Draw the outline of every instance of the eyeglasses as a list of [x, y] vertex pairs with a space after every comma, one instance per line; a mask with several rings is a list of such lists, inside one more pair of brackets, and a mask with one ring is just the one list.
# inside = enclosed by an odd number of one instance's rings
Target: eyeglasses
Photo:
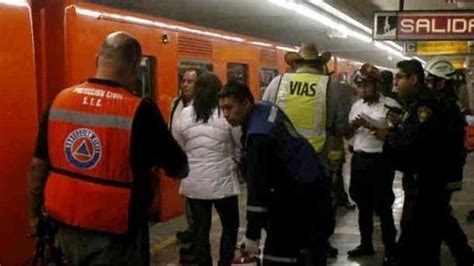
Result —
[[397, 73], [394, 78], [395, 80], [399, 80], [403, 78], [405, 78], [411, 75], [407, 74], [405, 74]]

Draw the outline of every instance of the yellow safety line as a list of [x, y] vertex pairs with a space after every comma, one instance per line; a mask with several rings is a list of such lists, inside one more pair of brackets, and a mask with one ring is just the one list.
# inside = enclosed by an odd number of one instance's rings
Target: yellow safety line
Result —
[[[156, 253], [169, 246], [170, 245], [174, 244], [178, 241], [177, 240], [176, 236], [172, 236], [168, 238], [155, 244], [152, 246], [150, 248], [151, 253]], [[218, 218], [218, 216], [217, 215], [213, 215], [212, 220], [212, 222], [216, 221]]]
[[155, 244], [151, 247], [151, 251], [152, 253], [156, 253], [172, 244], [176, 243], [177, 239], [176, 236], [173, 236], [160, 242], [156, 244]]

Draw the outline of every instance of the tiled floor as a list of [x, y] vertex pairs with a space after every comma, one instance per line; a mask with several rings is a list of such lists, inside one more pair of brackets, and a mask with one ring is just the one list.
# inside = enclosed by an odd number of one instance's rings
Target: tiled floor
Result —
[[[359, 233], [357, 223], [357, 210], [349, 210], [339, 209], [337, 215], [337, 225], [335, 233], [331, 239], [332, 244], [339, 249], [339, 256], [335, 259], [330, 259], [328, 265], [349, 266], [365, 265], [370, 266], [381, 265], [383, 254], [383, 246], [381, 242], [380, 223], [375, 219], [374, 242], [376, 250], [376, 255], [356, 260], [348, 260], [346, 253], [350, 249], [358, 245], [359, 241]], [[156, 225], [151, 228], [151, 241], [152, 265], [178, 265], [178, 249], [174, 235], [176, 231], [184, 228], [185, 222], [183, 217], [179, 217], [166, 223]], [[468, 211], [474, 208], [474, 176], [474, 154], [468, 157], [468, 161], [465, 168], [465, 176], [464, 189], [460, 192], [456, 192], [452, 202], [455, 214], [468, 236], [471, 246], [474, 246], [474, 225], [467, 222], [465, 217]], [[395, 217], [397, 224], [400, 219], [403, 201], [403, 191], [401, 188], [401, 179], [398, 175], [394, 183], [394, 191], [396, 195], [396, 200], [393, 208]], [[218, 247], [221, 227], [217, 215], [214, 215], [211, 236], [211, 242], [214, 260], [218, 259]], [[241, 207], [241, 227], [238, 235], [243, 235], [245, 223], [245, 208], [244, 206], [245, 198], [244, 194], [240, 197]], [[442, 265], [455, 265], [449, 252], [444, 245], [442, 256]], [[348, 180], [348, 175], [346, 174], [344, 179]], [[346, 173], [348, 168], [346, 164], [345, 171]]]

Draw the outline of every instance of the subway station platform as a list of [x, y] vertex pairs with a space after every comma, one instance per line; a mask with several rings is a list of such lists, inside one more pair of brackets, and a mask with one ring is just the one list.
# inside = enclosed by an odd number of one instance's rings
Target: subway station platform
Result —
[[[331, 238], [331, 242], [339, 251], [337, 258], [328, 259], [328, 265], [341, 266], [375, 266], [382, 265], [383, 253], [383, 245], [381, 241], [381, 235], [380, 224], [377, 217], [374, 221], [374, 247], [376, 251], [376, 255], [361, 258], [356, 260], [349, 260], [347, 256], [347, 251], [355, 247], [359, 244], [360, 238], [357, 221], [357, 209], [353, 210], [337, 209], [337, 223], [335, 233]], [[175, 232], [184, 229], [186, 223], [184, 217], [179, 217], [165, 223], [155, 225], [150, 229], [151, 247], [151, 265], [179, 265], [178, 251], [179, 247], [176, 241]], [[469, 239], [470, 246], [474, 246], [474, 223], [470, 223], [466, 220], [466, 216], [469, 211], [474, 208], [474, 154], [469, 154], [465, 168], [465, 177], [463, 190], [455, 193], [452, 201], [453, 211]], [[401, 177], [398, 173], [394, 183], [394, 190], [396, 198], [393, 208], [397, 229], [399, 231], [399, 221], [401, 217], [404, 195], [401, 184]], [[214, 212], [210, 239], [213, 257], [215, 264], [218, 258], [219, 241], [221, 229], [219, 218]], [[244, 234], [246, 222], [245, 217], [245, 187], [242, 187], [242, 193], [240, 197], [240, 218], [239, 239]], [[443, 266], [455, 266], [454, 261], [447, 247], [443, 243], [441, 260]], [[349, 166], [346, 162], [344, 178], [347, 185], [349, 179], [348, 170]]]

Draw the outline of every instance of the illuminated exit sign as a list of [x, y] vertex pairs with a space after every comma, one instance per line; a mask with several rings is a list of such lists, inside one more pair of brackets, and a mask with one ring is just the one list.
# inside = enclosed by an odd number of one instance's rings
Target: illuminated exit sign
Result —
[[439, 12], [397, 12], [377, 12], [374, 16], [374, 39], [379, 40], [459, 40], [474, 39], [474, 11], [461, 11]]

